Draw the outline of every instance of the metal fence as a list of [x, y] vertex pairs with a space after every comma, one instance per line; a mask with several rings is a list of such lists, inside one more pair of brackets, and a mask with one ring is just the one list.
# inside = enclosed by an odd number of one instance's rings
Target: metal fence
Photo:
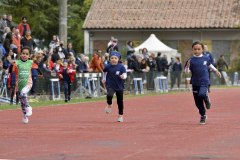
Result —
[[[180, 89], [175, 83], [173, 88], [170, 87], [173, 79], [173, 75], [170, 71], [166, 77], [162, 76], [160, 72], [154, 71], [144, 73], [136, 72], [128, 73], [127, 79], [125, 81], [125, 91], [129, 93], [139, 94], [143, 94], [149, 91], [158, 92], [167, 92], [172, 89], [173, 90], [178, 89], [183, 90], [187, 89], [185, 84], [186, 76], [183, 72], [181, 76]], [[72, 97], [97, 97], [106, 95], [106, 91], [101, 81], [102, 77], [101, 73], [77, 73], [74, 82], [72, 85]], [[44, 95], [50, 99], [53, 100], [57, 99], [61, 99], [64, 90], [62, 83], [58, 81], [58, 76], [57, 78], [55, 73], [45, 72], [43, 74], [43, 78], [38, 78], [37, 82], [36, 95], [39, 96]], [[211, 86], [220, 85], [233, 85], [238, 86], [240, 85], [239, 76], [238, 72], [233, 72], [223, 73], [223, 78], [221, 79], [217, 77], [212, 71], [210, 75], [211, 81]], [[9, 88], [7, 88], [5, 80], [2, 80], [0, 88], [0, 97], [9, 98]]]

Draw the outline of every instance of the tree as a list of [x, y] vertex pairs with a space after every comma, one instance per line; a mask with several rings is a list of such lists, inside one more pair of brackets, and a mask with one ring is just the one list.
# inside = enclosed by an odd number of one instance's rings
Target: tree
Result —
[[67, 0], [58, 0], [59, 8], [59, 36], [60, 40], [64, 42], [65, 46], [67, 43]]
[[[28, 17], [28, 22], [31, 27], [33, 37], [41, 40], [43, 39], [45, 40], [45, 44], [47, 47], [52, 38], [52, 35], [58, 35], [59, 31], [59, 11], [58, 0], [0, 0], [0, 12], [2, 13], [13, 14], [13, 22], [20, 23], [22, 15]], [[78, 52], [83, 51], [84, 42], [83, 35], [82, 26], [88, 11], [91, 5], [92, 0], [68, 0], [69, 7], [68, 8], [68, 37], [71, 38], [67, 40], [72, 42], [74, 49]]]
[[69, 28], [68, 31], [68, 37], [70, 37], [71, 38], [67, 41], [71, 41], [73, 43], [74, 49], [78, 52], [82, 52], [83, 54], [84, 48], [84, 33], [82, 29], [83, 24], [86, 16], [88, 12], [93, 0], [84, 0], [79, 2], [79, 0], [69, 0], [68, 16], [69, 14], [68, 23]]

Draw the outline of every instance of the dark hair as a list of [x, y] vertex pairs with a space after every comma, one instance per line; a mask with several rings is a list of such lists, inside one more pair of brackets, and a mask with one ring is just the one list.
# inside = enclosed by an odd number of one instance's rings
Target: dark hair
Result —
[[159, 52], [158, 51], [157, 56], [161, 56], [161, 54], [163, 53]]
[[22, 20], [25, 19], [27, 20], [27, 18], [28, 17], [24, 16], [23, 15]]
[[196, 45], [201, 45], [203, 50], [204, 48], [204, 47], [203, 43], [202, 43], [198, 41], [197, 41], [192, 44], [192, 48]]
[[31, 54], [31, 50], [28, 46], [24, 46], [21, 50], [21, 52], [25, 49], [26, 49], [30, 52], [28, 53]]
[[[134, 46], [132, 41], [128, 41], [127, 43], [130, 47], [130, 45], [133, 47]], [[130, 44], [132, 43], [132, 45]]]

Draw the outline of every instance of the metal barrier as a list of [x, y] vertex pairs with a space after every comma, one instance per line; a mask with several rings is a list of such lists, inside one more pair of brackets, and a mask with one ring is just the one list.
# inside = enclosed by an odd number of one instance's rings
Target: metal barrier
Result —
[[[8, 93], [7, 84], [8, 74], [5, 74], [2, 79], [0, 90], [0, 96], [6, 98], [8, 98]], [[5, 93], [5, 97], [4, 95]]]
[[[60, 94], [60, 83], [58, 78], [52, 78], [50, 79], [51, 87], [51, 94], [52, 100], [60, 100], [61, 99]], [[55, 91], [56, 89], [56, 93], [55, 95]]]
[[77, 88], [74, 93], [75, 94], [79, 93], [81, 98], [82, 96], [83, 98], [85, 92], [86, 96], [95, 97], [101, 96], [102, 91], [103, 92], [106, 93], [106, 92], [105, 88], [101, 86], [100, 81], [101, 81], [102, 73], [78, 73], [76, 74], [77, 82]]
[[168, 92], [168, 81], [167, 77], [161, 76], [160, 77], [156, 77], [154, 80], [155, 90], [157, 92], [162, 92], [160, 93], [167, 92]]
[[239, 85], [238, 81], [239, 83], [238, 76], [238, 72], [234, 72], [233, 79], [233, 84], [234, 86], [238, 86]]
[[[137, 96], [139, 94], [139, 90], [140, 88], [140, 93], [143, 94], [144, 94], [143, 83], [143, 82], [142, 78], [133, 78], [134, 88], [134, 92]], [[138, 90], [138, 86], [139, 84], [139, 88]]]

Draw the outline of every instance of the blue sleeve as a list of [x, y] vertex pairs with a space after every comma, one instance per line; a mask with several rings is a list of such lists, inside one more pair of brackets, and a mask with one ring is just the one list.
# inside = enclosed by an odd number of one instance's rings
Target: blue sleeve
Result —
[[212, 64], [214, 64], [214, 60], [212, 54], [210, 53], [209, 55], [211, 65]]
[[211, 61], [210, 57], [206, 57], [207, 59], [207, 66], [211, 65], [212, 64]]
[[121, 64], [122, 65], [121, 70], [122, 73], [120, 74], [126, 73], [126, 68]]
[[107, 64], [105, 68], [104, 66], [103, 72], [108, 72], [108, 70], [110, 66], [110, 64], [108, 64], [108, 66]]
[[5, 56], [6, 56], [7, 53], [4, 47], [2, 47], [2, 55]]

